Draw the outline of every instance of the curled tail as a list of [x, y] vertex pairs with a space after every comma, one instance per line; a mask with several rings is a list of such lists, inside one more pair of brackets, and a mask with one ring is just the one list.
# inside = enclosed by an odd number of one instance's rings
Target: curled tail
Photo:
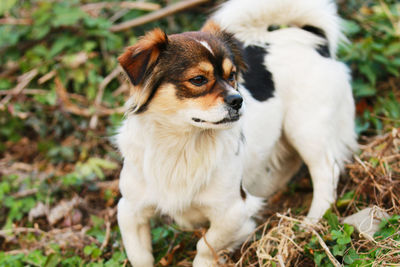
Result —
[[223, 4], [211, 18], [226, 30], [245, 40], [249, 37], [254, 40], [260, 34], [266, 32], [269, 27], [279, 26], [298, 27], [311, 31], [318, 35], [321, 35], [328, 40], [328, 44], [331, 55], [335, 55], [339, 40], [342, 38], [340, 26], [340, 19], [337, 14], [337, 10], [334, 1], [330, 0], [230, 0]]

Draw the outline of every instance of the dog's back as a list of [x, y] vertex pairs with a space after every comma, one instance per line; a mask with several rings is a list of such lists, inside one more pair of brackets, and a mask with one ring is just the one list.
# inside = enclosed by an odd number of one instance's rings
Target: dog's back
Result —
[[336, 51], [341, 35], [336, 7], [331, 0], [254, 0], [248, 1], [232, 0], [225, 3], [215, 14], [212, 19], [236, 37], [243, 45], [244, 54], [247, 59], [248, 69], [243, 75], [241, 92], [244, 96], [246, 109], [244, 116], [244, 133], [247, 144], [247, 156], [245, 168], [244, 185], [252, 194], [267, 197], [288, 181], [298, 169], [303, 161], [307, 164], [313, 180], [314, 192], [313, 202], [308, 216], [318, 220], [334, 201], [336, 197], [336, 188], [340, 171], [356, 146], [356, 136], [354, 130], [354, 103], [351, 90], [349, 70], [346, 66], [336, 60]]

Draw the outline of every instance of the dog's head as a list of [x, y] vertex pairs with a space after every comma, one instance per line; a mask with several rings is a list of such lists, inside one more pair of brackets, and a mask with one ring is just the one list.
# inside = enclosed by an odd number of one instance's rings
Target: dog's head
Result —
[[242, 104], [243, 100], [237, 89], [237, 80], [239, 74], [245, 67], [238, 44], [232, 35], [220, 30], [214, 23], [208, 22], [200, 32], [189, 32], [167, 36], [162, 30], [156, 29], [148, 33], [134, 45], [128, 48], [119, 58], [119, 62], [127, 74], [133, 86], [130, 107], [130, 112], [138, 115], [147, 113], [157, 119], [165, 120], [182, 125], [189, 125], [204, 128], [229, 128], [239, 119], [242, 112]]

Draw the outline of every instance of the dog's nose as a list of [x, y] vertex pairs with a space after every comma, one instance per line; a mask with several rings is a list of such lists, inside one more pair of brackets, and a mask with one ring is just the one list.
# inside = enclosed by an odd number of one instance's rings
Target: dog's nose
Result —
[[241, 107], [243, 102], [243, 98], [238, 94], [229, 94], [231, 95], [227, 95], [224, 100], [230, 107], [236, 110], [239, 110]]

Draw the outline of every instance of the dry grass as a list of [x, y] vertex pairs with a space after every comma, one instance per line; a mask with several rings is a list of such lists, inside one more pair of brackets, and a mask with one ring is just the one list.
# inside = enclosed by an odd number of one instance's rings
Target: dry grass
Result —
[[[364, 139], [365, 144], [360, 146], [360, 154], [354, 156], [354, 162], [347, 165], [346, 173], [341, 181], [339, 198], [349, 191], [354, 191], [353, 198], [342, 208], [334, 207], [334, 212], [341, 218], [349, 215], [365, 207], [376, 205], [391, 214], [400, 214], [400, 129], [394, 129], [388, 134]], [[325, 221], [314, 225], [308, 225], [303, 222], [304, 217], [287, 212], [284, 216], [278, 213], [269, 217], [265, 223], [259, 227], [256, 233], [242, 248], [240, 257], [235, 266], [315, 266], [315, 264], [309, 255], [313, 254], [312, 250], [305, 251], [305, 246], [314, 235], [334, 266], [343, 265], [331, 253], [325, 242], [330, 239], [329, 234], [329, 227]], [[385, 253], [378, 253], [372, 266], [400, 266], [400, 243], [391, 237], [378, 241], [370, 241], [356, 234], [350, 243], [360, 256], [374, 249], [385, 251]], [[293, 196], [298, 200], [305, 200], [300, 196]], [[227, 266], [234, 266], [232, 260]], [[279, 199], [283, 194], [279, 193]]]
[[351, 189], [355, 190], [355, 195], [353, 200], [344, 214], [351, 212], [361, 206], [367, 206], [376, 205], [387, 210], [389, 213], [400, 214], [400, 127], [384, 135], [368, 139], [366, 144], [361, 146], [361, 154], [355, 157], [355, 162], [347, 166], [348, 173], [350, 178], [350, 182], [347, 189]]

